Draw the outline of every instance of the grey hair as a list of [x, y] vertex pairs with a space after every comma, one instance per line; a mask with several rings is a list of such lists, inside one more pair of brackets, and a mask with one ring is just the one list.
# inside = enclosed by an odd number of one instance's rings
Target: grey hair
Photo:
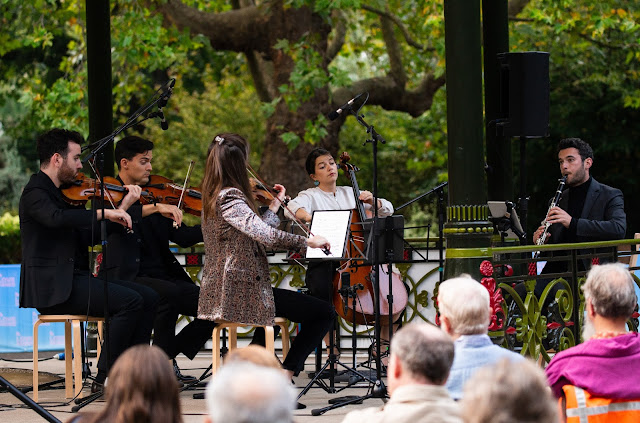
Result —
[[546, 377], [542, 369], [529, 360], [515, 362], [504, 358], [496, 364], [479, 369], [465, 384], [461, 406], [463, 418], [466, 423], [507, 423], [516, 422], [539, 423], [558, 422], [558, 416], [557, 405], [551, 394]]
[[235, 362], [223, 366], [215, 375], [207, 387], [206, 392], [207, 405], [210, 418], [215, 423], [291, 423], [293, 418], [293, 412], [296, 400], [295, 391], [282, 370], [257, 365], [245, 362]]
[[425, 323], [411, 323], [399, 330], [391, 340], [391, 353], [399, 359], [403, 367], [413, 376], [425, 378], [432, 383], [442, 385], [447, 380], [454, 356], [454, 345], [450, 336], [435, 326]]
[[602, 317], [614, 319], [623, 318], [628, 319], [632, 314], [637, 303], [637, 297], [635, 293], [633, 280], [631, 275], [627, 268], [621, 263], [609, 263], [611, 264], [597, 265], [593, 266], [589, 272], [585, 283], [582, 287], [586, 300], [590, 300], [596, 313]]
[[468, 277], [458, 277], [446, 280], [440, 284], [438, 294], [438, 305], [441, 315], [447, 317], [451, 324], [451, 328], [452, 332], [458, 335], [483, 334], [487, 333], [490, 320], [490, 300], [488, 291], [482, 284]]

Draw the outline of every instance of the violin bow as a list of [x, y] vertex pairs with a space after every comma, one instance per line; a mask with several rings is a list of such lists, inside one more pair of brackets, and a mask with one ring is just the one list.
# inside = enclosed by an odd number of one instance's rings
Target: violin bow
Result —
[[[191, 160], [188, 168], [183, 187], [177, 206], [179, 208], [181, 207], [185, 191], [190, 180], [190, 176], [194, 167], [195, 160]], [[173, 224], [174, 228], [178, 227], [177, 223], [174, 220]]]
[[[90, 160], [89, 165], [96, 175], [96, 179], [94, 180], [95, 188], [94, 188], [97, 192], [98, 181], [101, 177], [100, 173], [95, 166], [94, 160]], [[113, 209], [116, 209], [115, 202], [112, 196], [110, 191], [103, 186], [102, 188], [102, 192], [105, 193], [105, 197], [108, 199], [110, 204]], [[126, 227], [126, 233], [131, 234], [134, 232], [132, 228]]]

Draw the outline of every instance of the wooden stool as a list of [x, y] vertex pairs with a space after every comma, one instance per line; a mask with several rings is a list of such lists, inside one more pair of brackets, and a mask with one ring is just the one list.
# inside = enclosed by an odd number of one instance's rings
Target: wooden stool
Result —
[[[71, 398], [78, 394], [82, 388], [82, 364], [81, 338], [82, 334], [80, 328], [80, 322], [98, 322], [98, 333], [102, 333], [104, 318], [98, 317], [90, 317], [83, 315], [39, 315], [37, 320], [34, 325], [33, 334], [33, 401], [38, 402], [38, 328], [41, 323], [58, 322], [63, 322], [65, 325], [65, 391], [66, 398]], [[97, 348], [98, 358], [101, 351], [101, 345], [98, 341]], [[73, 382], [75, 382], [75, 392], [72, 386], [72, 371], [73, 373]], [[71, 348], [72, 341], [72, 325], [73, 327], [73, 353]]]
[[[220, 336], [223, 329], [227, 328], [229, 333], [229, 352], [237, 348], [237, 328], [249, 326], [256, 327], [262, 327], [265, 331], [265, 348], [270, 352], [275, 354], [274, 337], [274, 331], [273, 326], [255, 325], [223, 321], [224, 322], [217, 322], [216, 326], [213, 330], [212, 338], [213, 342], [212, 355], [212, 375], [215, 374], [221, 363], [220, 344]], [[288, 322], [286, 318], [276, 317], [275, 324], [280, 327], [282, 343], [283, 361], [288, 354], [290, 341], [289, 337]]]

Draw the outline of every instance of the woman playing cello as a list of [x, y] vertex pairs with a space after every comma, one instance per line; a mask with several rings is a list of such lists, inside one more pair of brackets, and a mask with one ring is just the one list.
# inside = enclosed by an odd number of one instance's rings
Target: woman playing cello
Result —
[[[275, 316], [281, 316], [303, 325], [282, 365], [291, 377], [302, 369], [305, 359], [316, 346], [333, 323], [334, 314], [330, 305], [315, 298], [285, 289], [272, 288], [265, 247], [277, 247], [300, 250], [305, 250], [307, 246], [315, 248], [329, 248], [327, 240], [320, 236], [305, 237], [277, 230], [279, 201], [275, 198], [263, 216], [258, 216], [251, 194], [251, 189], [247, 172], [249, 149], [247, 142], [240, 135], [225, 133], [216, 136], [210, 145], [202, 187], [203, 203], [202, 226], [206, 256], [198, 308], [198, 319], [221, 320], [261, 325], [273, 325]], [[275, 185], [280, 201], [286, 196], [284, 186]]]
[[[289, 202], [288, 209], [299, 219], [310, 223], [314, 210], [349, 210], [357, 208], [354, 190], [347, 186], [337, 186], [338, 166], [330, 152], [322, 148], [314, 148], [307, 157], [305, 167], [307, 172], [314, 183], [315, 187], [300, 192], [297, 197]], [[311, 295], [331, 303], [334, 292], [332, 283], [336, 270], [336, 262], [322, 261], [309, 264], [306, 274], [306, 283]], [[393, 205], [385, 199], [377, 198], [378, 217], [385, 217], [393, 214]], [[364, 205], [365, 211], [372, 212], [374, 199], [372, 193], [368, 191], [360, 191], [359, 199]], [[388, 333], [388, 326], [383, 326], [381, 332], [383, 336]], [[329, 346], [329, 339], [325, 336], [325, 344]], [[382, 319], [382, 324], [389, 323]]]

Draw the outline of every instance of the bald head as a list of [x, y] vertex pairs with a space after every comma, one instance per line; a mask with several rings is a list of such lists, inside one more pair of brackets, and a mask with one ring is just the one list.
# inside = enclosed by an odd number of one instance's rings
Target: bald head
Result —
[[433, 384], [445, 384], [453, 361], [454, 347], [451, 337], [437, 327], [426, 323], [411, 323], [398, 331], [394, 336], [391, 343], [391, 355], [399, 360], [405, 372], [408, 372], [413, 379], [420, 380]]

